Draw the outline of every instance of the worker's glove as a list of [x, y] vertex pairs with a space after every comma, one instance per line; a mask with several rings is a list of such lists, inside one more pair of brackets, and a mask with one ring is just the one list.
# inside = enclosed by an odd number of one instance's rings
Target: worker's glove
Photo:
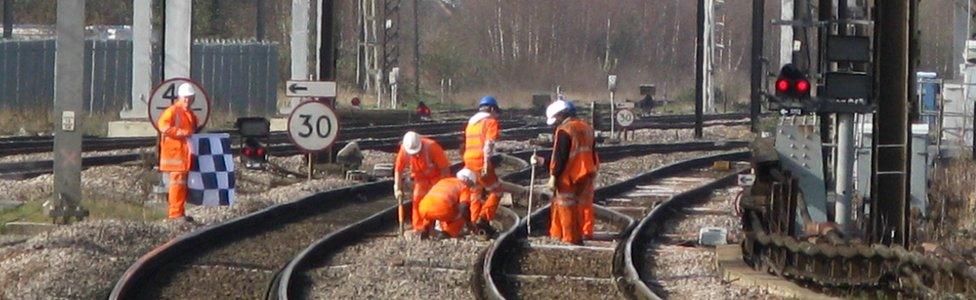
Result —
[[462, 218], [467, 219], [466, 217], [468, 213], [469, 204], [462, 204], [458, 206], [457, 213], [455, 217], [455, 220], [462, 219]]
[[186, 130], [178, 129], [176, 132], [176, 136], [180, 138], [183, 138], [188, 137], [192, 134], [191, 132]]
[[484, 177], [488, 175], [488, 167], [486, 162], [485, 167], [483, 167], [480, 173], [481, 176]]
[[546, 187], [550, 192], [555, 193], [556, 189], [556, 177], [554, 176], [550, 176], [548, 181], [546, 185]]
[[394, 194], [396, 198], [401, 199], [405, 197], [405, 193], [404, 192], [401, 188], [399, 184], [395, 184], [394, 187]]
[[545, 160], [543, 157], [536, 155], [535, 155], [530, 158], [530, 164], [534, 166], [541, 166], [543, 165]]

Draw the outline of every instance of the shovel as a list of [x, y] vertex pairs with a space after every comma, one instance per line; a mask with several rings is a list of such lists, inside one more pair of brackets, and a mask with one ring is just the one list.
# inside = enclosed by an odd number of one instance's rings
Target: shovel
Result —
[[399, 231], [401, 239], [403, 238], [404, 234], [404, 225], [403, 227], [404, 219], [404, 213], [405, 215], [404, 207], [403, 198], [401, 194], [397, 193], [396, 198], [397, 198], [398, 206], [398, 215]]

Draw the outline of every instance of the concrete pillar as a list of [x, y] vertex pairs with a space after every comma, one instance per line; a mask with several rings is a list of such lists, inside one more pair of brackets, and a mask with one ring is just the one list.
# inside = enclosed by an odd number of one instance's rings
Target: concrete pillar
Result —
[[152, 70], [152, 8], [151, 0], [133, 0], [132, 51], [132, 80], [130, 105], [127, 110], [120, 111], [120, 117], [124, 119], [143, 119], [147, 118], [148, 103], [152, 86], [151, 74]]
[[165, 38], [164, 61], [164, 80], [169, 78], [182, 77], [189, 78], [190, 74], [192, 37], [191, 35], [192, 21], [192, 0], [167, 0], [165, 10]]
[[[308, 52], [309, 48], [308, 42], [309, 30], [309, 20], [310, 0], [292, 0], [292, 8], [291, 15], [292, 19], [290, 41], [291, 65], [291, 80], [309, 80]], [[292, 110], [301, 100], [293, 97], [288, 106], [281, 109], [278, 113], [285, 114], [289, 114]]]

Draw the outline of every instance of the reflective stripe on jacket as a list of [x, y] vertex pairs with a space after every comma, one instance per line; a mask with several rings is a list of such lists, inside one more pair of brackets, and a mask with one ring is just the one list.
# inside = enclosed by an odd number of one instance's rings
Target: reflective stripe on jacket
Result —
[[190, 135], [194, 133], [197, 125], [197, 118], [186, 107], [178, 105], [172, 105], [163, 112], [158, 121], [157, 126], [161, 132], [160, 143], [160, 153], [159, 170], [165, 172], [188, 172], [191, 167], [191, 151], [188, 139]]
[[[570, 118], [565, 121], [557, 129], [557, 136], [560, 131], [570, 138], [570, 152], [564, 164], [565, 168], [561, 174], [557, 177], [557, 187], [562, 191], [572, 190], [573, 185], [582, 179], [595, 174], [598, 171], [596, 157], [594, 153], [595, 141], [593, 129], [590, 125], [578, 118]], [[550, 164], [550, 171], [552, 172], [556, 163], [554, 158]]]

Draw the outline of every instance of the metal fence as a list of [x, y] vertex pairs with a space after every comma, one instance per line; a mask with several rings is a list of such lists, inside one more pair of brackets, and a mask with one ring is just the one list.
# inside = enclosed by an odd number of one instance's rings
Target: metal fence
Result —
[[[208, 92], [213, 101], [215, 111], [240, 115], [268, 115], [276, 112], [278, 72], [278, 53], [276, 44], [252, 42], [198, 41], [192, 47], [191, 77], [200, 83]], [[0, 41], [0, 109], [27, 109], [50, 110], [53, 105], [55, 43], [53, 39]], [[84, 75], [85, 88], [84, 93], [85, 108], [88, 112], [114, 114], [128, 106], [131, 97], [132, 73], [132, 42], [125, 40], [86, 40]], [[153, 61], [153, 83], [159, 83], [160, 66], [157, 61]]]

